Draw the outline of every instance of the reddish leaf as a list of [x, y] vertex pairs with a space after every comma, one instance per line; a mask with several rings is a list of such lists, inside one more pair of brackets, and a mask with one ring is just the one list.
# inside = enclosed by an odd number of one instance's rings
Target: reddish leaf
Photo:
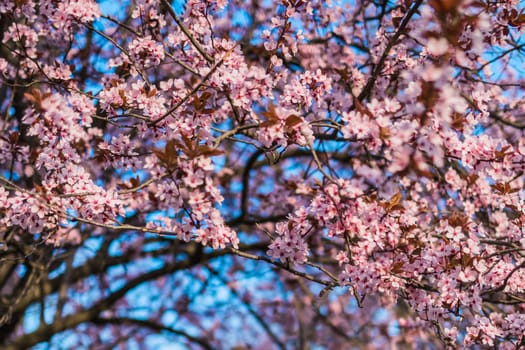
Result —
[[151, 98], [152, 97], [156, 95], [158, 91], [154, 88], [150, 90], [147, 94], [147, 96]]
[[286, 119], [285, 124], [287, 127], [291, 128], [302, 123], [304, 119], [296, 115], [291, 115]]
[[197, 151], [198, 155], [211, 156], [215, 156], [222, 155], [224, 152], [220, 150], [212, 148], [212, 147], [205, 145], [201, 145], [203, 146], [199, 146]]
[[362, 114], [365, 115], [370, 116], [368, 117], [373, 118], [373, 114], [368, 110], [366, 108], [358, 99], [354, 98], [354, 102], [353, 100], [354, 106], [355, 106], [357, 111]]
[[262, 115], [264, 116], [270, 121], [274, 122], [274, 124], [279, 121], [280, 121], [280, 119], [277, 114], [276, 111], [275, 107], [271, 102], [268, 106], [268, 110], [267, 112], [263, 112]]

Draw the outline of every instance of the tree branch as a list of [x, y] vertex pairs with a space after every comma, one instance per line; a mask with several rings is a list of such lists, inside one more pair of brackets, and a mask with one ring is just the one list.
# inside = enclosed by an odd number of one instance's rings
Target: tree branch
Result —
[[203, 348], [208, 350], [212, 350], [215, 348], [203, 338], [196, 337], [191, 335], [186, 332], [163, 325], [155, 322], [151, 320], [142, 320], [125, 317], [113, 317], [109, 318], [103, 317], [95, 317], [91, 322], [97, 325], [107, 324], [124, 325], [134, 325], [143, 328], [148, 328], [154, 331], [161, 332], [168, 332], [180, 336], [184, 337], [190, 341], [199, 345]]
[[399, 38], [404, 32], [408, 24], [412, 17], [416, 12], [421, 4], [423, 0], [417, 0], [407, 13], [394, 35], [390, 39], [386, 47], [377, 64], [373, 69], [371, 76], [367, 83], [361, 92], [358, 96], [358, 100], [362, 101], [369, 97], [373, 88], [374, 84], [382, 70], [385, 62], [391, 50], [397, 42]]
[[171, 5], [167, 0], [161, 0], [166, 7], [171, 16], [184, 34], [186, 35], [197, 51], [202, 55], [204, 59], [210, 63], [214, 63], [214, 60], [205, 50], [189, 31], [178, 17]]

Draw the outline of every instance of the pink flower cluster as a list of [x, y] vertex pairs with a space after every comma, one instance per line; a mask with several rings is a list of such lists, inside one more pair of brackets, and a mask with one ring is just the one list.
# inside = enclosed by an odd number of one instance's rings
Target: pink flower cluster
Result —
[[138, 38], [134, 40], [128, 45], [128, 49], [130, 54], [130, 58], [131, 62], [135, 64], [146, 68], [152, 66], [158, 65], [165, 57], [164, 53], [164, 49], [162, 45], [156, 41], [151, 38], [151, 36], [147, 36], [142, 38]]
[[[133, 259], [155, 253], [141, 250], [150, 231], [218, 249], [230, 246], [254, 251], [222, 250], [213, 254], [236, 254], [276, 266], [294, 278], [309, 278], [298, 290], [277, 272], [270, 277], [284, 285], [291, 300], [283, 309], [303, 312], [299, 330], [314, 328], [320, 340], [337, 327], [341, 342], [327, 340], [326, 348], [346, 348], [350, 342], [372, 348], [401, 347], [401, 340], [421, 345], [510, 348], [523, 345], [525, 276], [525, 141], [523, 77], [518, 67], [525, 17], [516, 1], [400, 1], [393, 3], [284, 0], [279, 2], [185, 1], [182, 9], [169, 8], [170, 1], [132, 0], [125, 20], [102, 14], [96, 1], [23, 1], [0, 1], [2, 44], [0, 63], [0, 230], [58, 245], [75, 244], [102, 232], [112, 238], [124, 232], [138, 238], [120, 245]], [[330, 314], [324, 319], [323, 299], [315, 300], [309, 282], [323, 286]], [[301, 333], [286, 323], [273, 337], [270, 323], [269, 339]], [[231, 272], [240, 271], [234, 255]], [[117, 275], [124, 280], [140, 270]], [[354, 312], [352, 300], [366, 312]], [[387, 315], [384, 324], [374, 312]], [[275, 314], [260, 306], [264, 316]]]
[[275, 259], [278, 259], [282, 261], [289, 261], [295, 264], [304, 264], [307, 260], [309, 253], [309, 249], [306, 240], [309, 233], [313, 228], [307, 216], [307, 212], [305, 208], [299, 208], [289, 217], [289, 221], [285, 222], [276, 223], [276, 235], [277, 235], [269, 247], [268, 255]]

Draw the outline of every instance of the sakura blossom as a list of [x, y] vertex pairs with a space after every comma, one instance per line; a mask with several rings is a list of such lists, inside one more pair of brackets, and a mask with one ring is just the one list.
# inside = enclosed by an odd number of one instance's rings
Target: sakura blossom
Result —
[[324, 349], [411, 349], [428, 348], [519, 349], [525, 347], [525, 75], [523, 71], [525, 12], [522, 1], [355, 1], [285, 0], [271, 1], [193, 0], [66, 1], [0, 0], [0, 349], [85, 348]]

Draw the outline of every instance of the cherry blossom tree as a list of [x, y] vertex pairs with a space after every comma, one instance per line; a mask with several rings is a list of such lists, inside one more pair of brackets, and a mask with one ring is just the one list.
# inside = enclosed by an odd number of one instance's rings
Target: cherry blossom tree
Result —
[[523, 63], [525, 19], [524, 3], [516, 0], [330, 0], [201, 0], [144, 0], [111, 2], [88, 0], [0, 0], [0, 349], [48, 348], [53, 349], [171, 348], [290, 349], [483, 348], [516, 349], [525, 347], [525, 69]]

